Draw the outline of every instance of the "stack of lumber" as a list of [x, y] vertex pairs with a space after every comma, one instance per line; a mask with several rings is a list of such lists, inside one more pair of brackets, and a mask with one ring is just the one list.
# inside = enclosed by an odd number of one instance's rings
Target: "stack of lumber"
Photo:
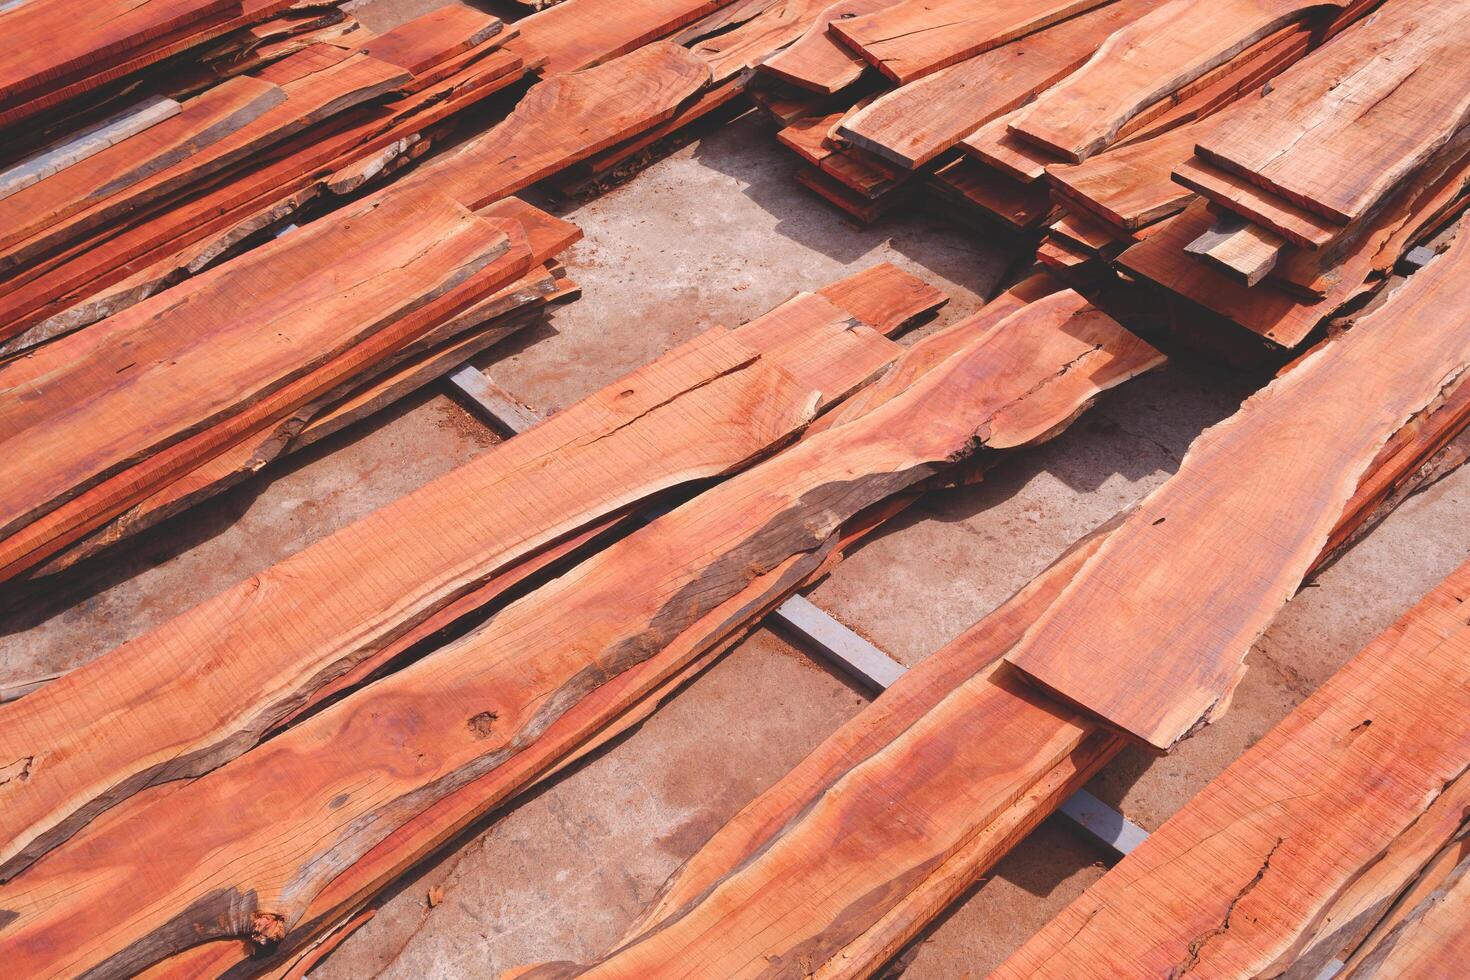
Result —
[[[187, 65], [166, 64], [131, 83], [125, 93], [65, 119], [39, 140], [7, 143], [8, 163], [0, 177], [0, 356], [12, 354], [111, 315], [185, 278], [286, 221], [323, 192], [345, 194], [425, 151], [458, 113], [521, 78], [533, 64], [503, 43], [516, 34], [495, 18], [455, 4], [430, 13], [377, 37], [362, 29], [324, 38], [322, 29], [300, 33], [297, 21], [266, 20], [244, 30], [244, 38]], [[29, 0], [0, 19], [35, 10], [76, 8], [70, 0]], [[152, 2], [137, 7], [181, 7], [187, 4]], [[86, 24], [89, 15], [71, 10], [71, 16]]]
[[511, 198], [474, 213], [431, 189], [395, 188], [320, 219], [101, 321], [0, 366], [0, 441], [12, 456], [0, 526], [0, 577], [10, 578], [46, 563], [54, 570], [249, 476], [285, 451], [306, 446], [444, 372], [525, 324], [535, 311], [572, 290], [553, 258], [580, 235], [575, 227]]
[[[1094, 532], [987, 618], [909, 672], [712, 837], [667, 883], [659, 897], [607, 955], [590, 964], [555, 963], [515, 973], [516, 978], [674, 976], [690, 962], [717, 976], [869, 976], [905, 946], [1131, 738], [1163, 750], [1225, 709], [1249, 646], [1309, 573], [1397, 499], [1391, 491], [1432, 477], [1442, 434], [1463, 423], [1470, 331], [1464, 318], [1432, 314], [1470, 303], [1470, 243], [1460, 242], [1345, 335], [1328, 342], [1196, 441], [1177, 474], [1144, 500]], [[1299, 866], [1303, 880], [1337, 902], [1323, 935], [1345, 941], [1403, 888], [1385, 875], [1353, 876], [1351, 861], [1370, 862], [1388, 842], [1406, 853], [1390, 865], [1411, 875], [1460, 832], [1464, 811], [1463, 779], [1436, 804], [1435, 793], [1467, 763], [1463, 717], [1467, 660], [1463, 582], [1435, 600], [1432, 643], [1411, 627], [1388, 638], [1396, 666], [1416, 674], [1411, 695], [1392, 700], [1380, 739], [1378, 713], [1330, 687], [1305, 715], [1320, 725], [1334, 752], [1303, 750], [1300, 765], [1272, 775], [1261, 803], [1232, 791], [1220, 794], [1221, 818], [1250, 825], [1249, 849], [1227, 858], [1238, 832], [1188, 823], [1193, 839], [1210, 841], [1209, 859], [1197, 859], [1177, 836], [1127, 880], [1139, 897], [1109, 895], [1081, 906], [1050, 934], [1060, 944], [1102, 907], [1116, 928], [1096, 938], [1102, 964], [1047, 962], [1059, 974], [1133, 975], [1153, 950], [1150, 940], [1179, 925], [1178, 953], [1152, 975], [1182, 976], [1191, 937], [1220, 932], [1220, 914], [1272, 849], [1267, 824], [1285, 808], [1312, 813], [1317, 784], [1350, 764], [1342, 791], [1357, 810], [1324, 841], [1307, 832], [1293, 845], [1333, 863], [1335, 879], [1316, 878], [1323, 863]], [[1402, 750], [1407, 779], [1380, 802], [1372, 764]], [[1246, 934], [1295, 899], [1272, 888], [1240, 928]], [[1212, 870], [1221, 873], [1221, 892], [1195, 908], [1183, 890], [1202, 892]], [[1232, 976], [1280, 973], [1264, 960], [1207, 972]], [[1303, 769], [1312, 785], [1296, 796], [1277, 782]], [[1158, 906], [1177, 897], [1187, 918], [1176, 924]], [[1370, 676], [1386, 669], [1376, 653], [1364, 657]], [[1275, 488], [1302, 488], [1286, 509]], [[1300, 921], [1323, 926], [1314, 908], [1303, 907]]]
[[[717, 328], [453, 473], [151, 633], [0, 710], [0, 754], [26, 771], [7, 785], [0, 906], [9, 965], [23, 973], [132, 973], [154, 966], [192, 975], [220, 973], [253, 955], [284, 969], [315, 950], [396, 877], [482, 814], [513, 798], [644, 715], [662, 697], [754, 626], [769, 608], [825, 571], [848, 544], [962, 461], [1029, 444], [1061, 430], [1100, 392], [1160, 362], [1160, 355], [1066, 289], [945, 330], [906, 350], [885, 336], [943, 299], [893, 270], [883, 269], [794, 300], [734, 331]], [[405, 665], [404, 646], [480, 602], [522, 569], [684, 483], [734, 473], [671, 511], [626, 533], [499, 610], [484, 624]]]
[[1345, 965], [1338, 977], [1449, 976], [1466, 950], [1466, 913], [1470, 908], [1470, 845], [1465, 821], [1470, 802], [1470, 657], [1470, 631], [1463, 609], [1470, 586], [1470, 564], [1444, 581], [1016, 953], [995, 976], [1009, 978], [1140, 975], [1321, 976], [1333, 960]]

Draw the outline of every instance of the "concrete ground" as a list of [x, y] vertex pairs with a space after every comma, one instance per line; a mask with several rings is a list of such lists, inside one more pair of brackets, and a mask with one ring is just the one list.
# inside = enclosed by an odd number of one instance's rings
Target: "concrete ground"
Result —
[[[867, 696], [775, 633], [763, 629], [690, 684], [642, 726], [523, 802], [489, 819], [402, 882], [377, 915], [314, 972], [319, 977], [479, 978], [528, 961], [589, 957], [602, 951], [708, 835], [865, 704]], [[584, 296], [553, 315], [551, 328], [482, 357], [495, 379], [539, 410], [559, 409], [714, 323], [739, 324], [790, 296], [885, 259], [930, 279], [953, 296], [938, 326], [970, 313], [991, 293], [1014, 256], [1003, 246], [921, 215], [896, 216], [868, 229], [856, 228], [791, 181], [792, 164], [757, 120], [747, 117], [687, 147], [604, 197], [566, 212], [587, 234], [566, 261]], [[1238, 377], [1197, 364], [1177, 363], [1111, 393], [1058, 440], [1007, 460], [982, 485], [930, 495], [850, 558], [811, 593], [814, 601], [909, 665], [934, 652], [1027, 581], [1079, 536], [1166, 479], [1199, 431], [1231, 413], [1251, 387]], [[441, 390], [430, 389], [140, 538], [108, 561], [83, 568], [23, 612], [0, 621], [0, 685], [81, 664], [484, 450], [495, 438]], [[1460, 472], [1410, 501], [1296, 598], [1253, 650], [1251, 670], [1226, 718], [1163, 760], [1126, 752], [1090, 788], [1148, 829], [1158, 825], [1423, 593], [1470, 555], [1470, 473]], [[1105, 870], [1108, 855], [1060, 817], [1046, 822], [902, 958], [906, 979], [983, 975]]]

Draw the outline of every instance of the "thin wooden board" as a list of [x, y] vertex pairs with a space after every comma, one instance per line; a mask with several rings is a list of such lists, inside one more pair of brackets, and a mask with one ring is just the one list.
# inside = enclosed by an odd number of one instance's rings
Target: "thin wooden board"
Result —
[[438, 8], [376, 36], [361, 46], [361, 50], [377, 60], [397, 66], [418, 76], [441, 63], [480, 45], [500, 33], [504, 25], [498, 18], [469, 7], [454, 3]]
[[[1164, 751], [1227, 707], [1251, 645], [1295, 590], [1378, 452], [1399, 427], [1436, 400], [1470, 363], [1470, 332], [1444, 310], [1470, 301], [1464, 281], [1470, 246], [1462, 237], [1447, 255], [1423, 270], [1345, 336], [1315, 351], [1244, 404], [1240, 412], [1198, 438], [1175, 476], [1144, 500], [1007, 660], [1044, 688], [1087, 709], [1157, 750]], [[1302, 487], [1288, 506], [1263, 487]]]
[[833, 35], [829, 28], [832, 23], [880, 10], [893, 5], [899, 0], [839, 0], [824, 9], [801, 36], [787, 47], [768, 57], [757, 66], [758, 73], [811, 92], [828, 95], [834, 94], [857, 82], [868, 64]]

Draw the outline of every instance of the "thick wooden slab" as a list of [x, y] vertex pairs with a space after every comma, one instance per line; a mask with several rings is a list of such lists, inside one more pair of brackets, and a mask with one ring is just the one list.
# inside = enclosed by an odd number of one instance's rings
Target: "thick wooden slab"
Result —
[[1049, 91], [1010, 125], [1018, 134], [1072, 162], [1080, 162], [1110, 144], [1132, 117], [1217, 66], [1222, 65], [1260, 39], [1291, 22], [1326, 7], [1342, 6], [1321, 0], [1227, 0], [1223, 2], [1173, 0], [1110, 37], [1080, 69]]
[[[674, 114], [679, 104], [709, 83], [710, 69], [703, 60], [671, 42], [655, 42], [603, 66], [550, 77], [533, 87], [504, 121], [418, 171], [410, 181], [424, 182], [474, 208], [506, 196], [655, 125]], [[535, 17], [558, 12], [559, 6]]]
[[[1470, 362], [1470, 332], [1451, 310], [1470, 301], [1465, 281], [1470, 245], [1462, 239], [1451, 252], [1419, 273], [1345, 337], [1322, 347], [1246, 402], [1241, 411], [1197, 439], [1177, 474], [1147, 498], [1007, 659], [1046, 689], [1087, 709], [1158, 750], [1166, 750], [1227, 706], [1251, 645], [1298, 586], [1378, 451], [1410, 417], [1435, 401]], [[1284, 506], [1280, 487], [1303, 488]]]
[[1113, 32], [1158, 6], [1162, 0], [1118, 0], [1035, 34], [968, 59], [887, 94], [846, 118], [838, 130], [841, 136], [862, 148], [908, 168], [916, 168], [932, 160], [989, 120], [1017, 108], [1082, 65]]
[[880, 10], [893, 5], [898, 0], [840, 0], [824, 9], [799, 38], [787, 47], [766, 58], [758, 67], [759, 72], [800, 88], [820, 94], [833, 94], [858, 81], [867, 66], [866, 62], [838, 39], [829, 29], [832, 23]]
[[[1470, 586], [1470, 565], [1456, 572], [1356, 657], [1032, 939], [995, 974], [998, 978], [1198, 974], [1203, 976], [1318, 975], [1356, 923], [1334, 915], [1343, 895], [1380, 865], [1399, 837], [1413, 832], [1442, 796], [1460, 796], [1460, 812], [1470, 797], [1470, 730], [1443, 720], [1470, 716], [1470, 631], [1463, 609]], [[1398, 887], [1407, 884], [1420, 869], [1417, 864], [1397, 868]], [[1361, 921], [1371, 921], [1371, 907], [1354, 909]], [[1378, 913], [1392, 900], [1393, 890], [1379, 898]]]
[[1203, 159], [1269, 190], [1308, 211], [1342, 225], [1358, 219], [1470, 121], [1470, 39], [1445, 25], [1461, 25], [1470, 14], [1470, 4], [1454, 0], [1409, 4], [1391, 3], [1276, 79], [1267, 97], [1223, 115], [1213, 132], [1200, 136], [1198, 151]]
[[1105, 0], [1001, 0], [977, 5], [971, 0], [905, 0], [874, 12], [834, 21], [829, 28], [882, 73], [901, 86], [953, 64], [1042, 29], [1061, 20], [1100, 5]]

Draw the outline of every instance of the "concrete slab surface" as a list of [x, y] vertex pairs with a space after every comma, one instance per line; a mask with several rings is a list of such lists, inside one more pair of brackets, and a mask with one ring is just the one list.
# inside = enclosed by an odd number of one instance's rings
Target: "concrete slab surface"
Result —
[[[321, 978], [483, 978], [531, 960], [585, 958], [603, 951], [707, 836], [866, 703], [865, 693], [764, 628], [679, 692], [642, 726], [511, 808], [488, 818], [402, 882], [376, 915], [313, 973]], [[860, 229], [793, 183], [793, 163], [753, 115], [720, 129], [595, 200], [564, 211], [587, 235], [564, 259], [584, 296], [553, 315], [549, 328], [508, 342], [479, 359], [500, 384], [537, 409], [556, 411], [717, 322], [735, 326], [797, 293], [886, 259], [929, 279], [953, 296], [939, 326], [981, 306], [1015, 257], [1004, 245], [922, 214], [897, 215]], [[909, 666], [922, 660], [1006, 598], [1080, 536], [1168, 478], [1199, 431], [1230, 414], [1253, 386], [1243, 378], [1202, 364], [1178, 362], [1107, 395], [1060, 438], [1007, 460], [977, 485], [930, 494], [847, 560], [809, 598]], [[484, 450], [495, 438], [439, 387], [406, 400], [65, 577], [43, 600], [0, 618], [0, 684], [75, 667]], [[1155, 828], [1387, 624], [1470, 554], [1470, 473], [1458, 472], [1409, 502], [1300, 594], [1254, 648], [1249, 673], [1228, 716], [1165, 760], [1126, 752], [1089, 789], [1147, 828]], [[913, 980], [983, 975], [1104, 871], [1109, 856], [1064, 820], [1053, 818], [1027, 840], [892, 967]], [[360, 8], [367, 25], [379, 31], [434, 4], [380, 0]]]

